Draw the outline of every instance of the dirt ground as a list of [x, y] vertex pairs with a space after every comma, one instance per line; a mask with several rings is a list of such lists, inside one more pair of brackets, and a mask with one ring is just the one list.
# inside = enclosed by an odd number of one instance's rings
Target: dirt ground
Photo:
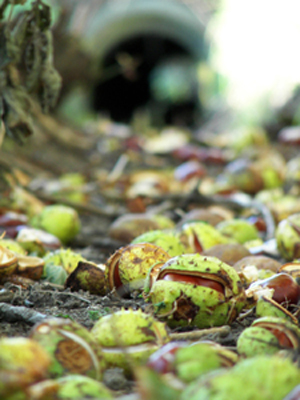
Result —
[[[46, 282], [36, 282], [27, 288], [23, 288], [15, 283], [6, 283], [0, 291], [0, 335], [9, 337], [20, 336], [28, 337], [34, 325], [47, 317], [59, 317], [70, 318], [89, 329], [93, 327], [96, 320], [102, 316], [119, 310], [123, 307], [127, 308], [149, 310], [149, 305], [141, 298], [122, 299], [112, 294], [104, 296], [92, 295], [85, 291], [73, 292]], [[107, 238], [107, 231], [112, 219], [85, 215], [81, 216], [82, 230], [76, 239], [71, 243], [70, 247], [90, 261], [97, 263], [104, 263], [107, 259], [121, 244]], [[134, 383], [130, 378], [126, 377], [121, 369], [116, 368], [105, 371], [103, 378], [104, 383], [118, 395], [123, 395], [134, 393]], [[253, 318], [250, 316], [239, 322], [234, 322], [227, 333], [220, 334], [216, 333], [202, 336], [202, 340], [211, 340], [234, 349], [236, 345], [236, 340], [243, 329], [251, 324]], [[189, 331], [197, 328], [177, 329], [177, 331]]]
[[[2, 335], [13, 337], [14, 336], [28, 336], [34, 323], [45, 316], [50, 317], [68, 317], [80, 323], [89, 329], [93, 326], [95, 321], [101, 316], [117, 311], [123, 307], [128, 308], [146, 310], [149, 305], [143, 299], [139, 297], [128, 299], [123, 299], [113, 294], [109, 294], [105, 296], [92, 295], [81, 290], [78, 292], [72, 292], [68, 289], [46, 282], [37, 282], [26, 288], [7, 282], [0, 292], [0, 304], [1, 302], [14, 306], [25, 307], [30, 310], [43, 314], [30, 321], [23, 322], [22, 318], [22, 314], [9, 316], [7, 312], [0, 311], [0, 331]], [[109, 256], [120, 246], [107, 238], [108, 220], [101, 217], [94, 217], [82, 216], [81, 220], [83, 228], [81, 233], [73, 242], [70, 247], [88, 260], [98, 264], [105, 263]], [[227, 346], [235, 346], [236, 338], [244, 327], [250, 325], [252, 320], [250, 315], [242, 321], [233, 324], [231, 332], [226, 337], [220, 337], [214, 334], [214, 340]], [[85, 247], [86, 243], [91, 243]], [[177, 330], [185, 330], [182, 328]]]
[[[92, 295], [84, 291], [72, 292], [62, 286], [40, 281], [31, 284], [25, 288], [13, 282], [7, 282], [0, 290], [0, 335], [9, 337], [20, 336], [29, 336], [32, 328], [35, 324], [47, 317], [59, 317], [70, 318], [75, 321], [90, 329], [98, 318], [124, 308], [148, 310], [150, 306], [140, 297], [134, 297], [127, 299], [122, 299], [111, 293], [105, 296]], [[100, 170], [112, 171], [125, 150], [132, 157], [130, 165], [132, 169], [138, 169], [155, 167], [161, 170], [177, 163], [173, 158], [168, 155], [160, 157], [152, 156], [145, 156], [138, 151], [133, 153], [121, 144], [114, 152], [106, 153], [100, 150], [107, 146], [108, 137], [90, 136], [84, 136], [80, 133], [72, 133], [67, 143], [62, 143], [62, 138], [58, 136], [53, 137], [55, 130], [45, 130], [41, 129], [28, 145], [23, 147], [7, 146], [0, 152], [0, 163], [8, 162], [23, 170], [32, 179], [40, 176], [41, 179], [56, 178], [60, 173], [78, 171], [84, 173], [92, 180]], [[121, 199], [117, 199], [104, 193], [97, 187], [91, 194], [88, 205], [78, 209], [80, 216], [82, 229], [76, 238], [67, 246], [79, 253], [89, 261], [99, 264], [104, 263], [113, 252], [125, 244], [109, 237], [108, 230], [113, 220], [118, 216], [128, 212], [128, 205]], [[238, 319], [225, 331], [202, 336], [201, 340], [211, 340], [235, 350], [238, 335], [253, 322], [254, 317], [251, 313]], [[115, 369], [104, 373], [104, 381], [106, 385], [115, 391], [117, 395], [130, 393], [134, 392], [134, 383], [125, 377], [122, 370]], [[158, 202], [154, 206], [166, 208], [171, 214], [189, 200], [189, 196], [184, 196], [178, 199], [169, 198], [167, 194], [165, 198]], [[223, 169], [223, 165], [209, 164], [210, 173], [217, 174]], [[197, 328], [179, 328], [169, 333], [188, 332]], [[78, 145], [74, 146], [74, 138], [82, 141], [82, 148]], [[40, 153], [41, 144], [46, 150], [42, 158]], [[171, 206], [167, 203], [171, 201]]]
[[[149, 305], [141, 298], [122, 299], [112, 294], [104, 296], [93, 295], [83, 291], [75, 292], [47, 283], [37, 282], [25, 289], [13, 283], [6, 283], [0, 291], [0, 330], [1, 336], [13, 337], [18, 336], [28, 337], [34, 325], [47, 317], [59, 317], [70, 318], [89, 329], [93, 327], [96, 320], [102, 316], [119, 310], [123, 307], [135, 309], [149, 310]], [[82, 231], [70, 247], [81, 254], [88, 260], [97, 263], [104, 263], [107, 259], [120, 245], [116, 242], [107, 239], [107, 230], [111, 220], [106, 218], [91, 216], [81, 216]], [[125, 376], [121, 369], [116, 368], [105, 371], [103, 378], [104, 383], [118, 396], [131, 394], [135, 392], [134, 381]], [[251, 324], [254, 318], [250, 315], [241, 321], [233, 323], [228, 331], [222, 334], [216, 333], [202, 336], [201, 340], [211, 340], [233, 349], [235, 348], [237, 339], [243, 329]], [[168, 332], [187, 332], [197, 328], [182, 328]]]

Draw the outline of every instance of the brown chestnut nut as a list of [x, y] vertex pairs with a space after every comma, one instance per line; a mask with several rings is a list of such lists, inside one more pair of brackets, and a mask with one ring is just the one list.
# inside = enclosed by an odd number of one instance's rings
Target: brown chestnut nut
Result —
[[253, 282], [248, 289], [252, 289], [257, 286], [266, 287], [274, 290], [272, 297], [277, 303], [297, 304], [300, 298], [300, 288], [296, 281], [289, 275], [285, 273], [279, 273], [266, 279]]

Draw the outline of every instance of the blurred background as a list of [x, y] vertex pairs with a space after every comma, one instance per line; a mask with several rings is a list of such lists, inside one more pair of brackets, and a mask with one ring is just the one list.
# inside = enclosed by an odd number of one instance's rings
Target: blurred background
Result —
[[202, 0], [92, 0], [86, 1], [72, 0], [52, 1], [55, 14], [55, 63], [63, 78], [64, 83], [60, 104], [61, 114], [74, 116], [74, 106], [83, 112], [76, 113], [79, 120], [86, 112], [95, 111], [116, 121], [128, 122], [138, 115], [147, 116], [154, 125], [173, 124], [194, 126], [206, 120], [217, 110], [233, 109], [242, 120], [255, 123], [273, 118], [273, 110], [282, 106], [289, 99], [300, 80], [299, 55], [297, 49], [300, 33], [298, 18], [300, 7], [298, 0], [287, 0], [284, 4], [278, 0], [216, 0], [212, 1]]
[[[71, 120], [73, 124], [79, 124], [96, 116], [106, 117], [120, 123], [131, 123], [137, 120], [155, 126], [174, 125], [195, 128], [209, 120], [218, 113], [230, 113], [237, 122], [256, 123], [274, 121], [274, 115], [292, 99], [300, 81], [300, 57], [297, 50], [300, 34], [300, 26], [298, 20], [300, 4], [297, 0], [288, 0], [284, 3], [278, 0], [163, 0], [46, 0], [52, 7], [54, 39], [54, 64], [64, 80], [56, 111], [59, 116]], [[297, 105], [293, 104], [293, 123], [300, 121], [300, 112]]]
[[[93, 111], [119, 122], [128, 122], [137, 117], [148, 118], [151, 124], [163, 126], [164, 124], [187, 125], [191, 126], [200, 122], [212, 104], [212, 96], [216, 91], [217, 79], [208, 62], [209, 56], [209, 41], [206, 35], [207, 27], [216, 7], [213, 2], [195, 1], [151, 0], [92, 1], [87, 2], [66, 0], [59, 3], [54, 9], [57, 13], [55, 28], [55, 63], [63, 78], [64, 85], [60, 103], [61, 113], [74, 116], [74, 106], [87, 112]], [[76, 112], [77, 117], [84, 114]]]

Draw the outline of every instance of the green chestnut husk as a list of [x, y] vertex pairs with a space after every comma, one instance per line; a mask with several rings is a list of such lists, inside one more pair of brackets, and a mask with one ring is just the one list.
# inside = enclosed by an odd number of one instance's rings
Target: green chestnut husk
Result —
[[230, 240], [219, 232], [216, 228], [204, 222], [191, 222], [183, 225], [179, 233], [179, 237], [186, 249], [186, 253], [199, 253], [212, 247], [218, 244], [225, 244], [230, 242]]
[[12, 396], [16, 395], [17, 397], [19, 391], [23, 392], [30, 385], [43, 379], [47, 378], [51, 362], [50, 357], [40, 344], [31, 339], [20, 337], [14, 338], [0, 338], [0, 395], [1, 399], [13, 398]]
[[64, 285], [68, 277], [68, 275], [66, 271], [62, 266], [51, 264], [46, 264], [44, 267], [42, 278], [44, 280], [47, 282], [53, 283], [59, 285]]
[[168, 253], [172, 257], [183, 254], [186, 251], [183, 245], [175, 234], [166, 232], [162, 230], [153, 230], [155, 231], [150, 231], [143, 234], [137, 237], [131, 242], [132, 244], [139, 243], [149, 243], [154, 244], [160, 247]]
[[123, 309], [112, 314], [101, 317], [90, 331], [94, 338], [101, 347], [103, 356], [108, 367], [119, 367], [124, 369], [125, 373], [130, 374], [133, 368], [146, 363], [149, 356], [170, 340], [164, 323], [157, 321], [152, 315], [144, 313], [140, 310], [135, 311]]
[[76, 236], [79, 232], [81, 226], [79, 216], [76, 210], [70, 207], [58, 204], [54, 205], [45, 206], [40, 213], [34, 216], [31, 221], [31, 225], [35, 228], [42, 229], [52, 234], [58, 238], [62, 243], [66, 244], [72, 241]]
[[43, 257], [45, 262], [45, 267], [52, 266], [50, 265], [58, 266], [62, 266], [68, 274], [72, 273], [77, 267], [79, 262], [82, 261], [87, 261], [80, 254], [76, 253], [70, 249], [65, 249], [61, 248], [53, 252], [49, 252]]
[[63, 377], [55, 379], [47, 379], [37, 383], [28, 387], [24, 396], [24, 400], [69, 400], [96, 399], [106, 400], [114, 398], [111, 393], [104, 384], [91, 378], [81, 375], [68, 375]]
[[84, 398], [91, 398], [104, 400], [109, 399], [113, 399], [111, 392], [100, 382], [88, 377], [80, 375], [70, 375], [57, 379], [57, 383], [59, 384], [59, 388], [57, 394], [58, 400], [80, 400]]
[[192, 383], [185, 389], [180, 397], [180, 400], [198, 400], [202, 399], [217, 400], [229, 399], [234, 400], [281, 400], [299, 383], [300, 377], [300, 372], [298, 368], [290, 359], [277, 356], [266, 356], [262, 355], [253, 358], [242, 360], [230, 369], [222, 369], [209, 373]]
[[273, 299], [266, 296], [262, 296], [257, 300], [255, 309], [256, 315], [257, 318], [266, 317], [276, 317], [285, 319], [293, 323], [294, 324], [298, 325], [298, 319], [290, 312], [280, 304], [273, 300]]
[[262, 354], [271, 355], [278, 353], [282, 348], [280, 347], [278, 339], [269, 331], [261, 327], [257, 326], [252, 326], [245, 329], [241, 334], [238, 339], [237, 344], [237, 349], [239, 354], [244, 357], [254, 357]]
[[85, 375], [98, 380], [101, 378], [102, 372], [104, 365], [101, 349], [91, 333], [85, 328], [79, 324], [68, 319], [58, 318], [50, 318], [44, 320], [33, 328], [31, 332], [30, 337], [39, 343], [51, 357], [50, 375], [53, 379], [68, 374], [78, 374]]
[[4, 238], [5, 239], [0, 239], [0, 246], [4, 247], [4, 248], [8, 249], [18, 255], [26, 255], [27, 253], [27, 252], [17, 241], [12, 239], [8, 239]]
[[106, 264], [105, 275], [106, 285], [109, 290], [116, 290], [117, 294], [124, 297], [127, 296], [134, 291], [142, 292], [147, 275], [151, 267], [158, 262], [164, 263], [170, 258], [169, 254], [160, 247], [150, 243], [136, 243], [120, 248], [107, 260]]
[[275, 234], [276, 237], [277, 247], [281, 255], [287, 260], [292, 260], [300, 257], [300, 213], [299, 213], [288, 216], [290, 217], [283, 220], [278, 224]]
[[246, 357], [253, 357], [262, 354], [272, 355], [284, 349], [298, 349], [300, 340], [300, 329], [294, 324], [286, 319], [275, 317], [263, 317], [254, 321], [251, 326], [243, 330], [238, 339], [237, 344], [237, 350], [240, 355]]
[[255, 240], [259, 238], [258, 232], [255, 226], [247, 221], [242, 219], [230, 219], [232, 220], [221, 221], [216, 227], [217, 230], [225, 236], [228, 237], [241, 244], [243, 244], [249, 241]]
[[238, 360], [238, 355], [235, 353], [213, 342], [207, 342], [197, 342], [185, 347], [180, 348], [175, 352], [174, 367], [176, 376], [184, 382], [189, 383], [193, 381], [201, 375], [203, 375], [208, 372], [224, 367], [232, 367]]
[[165, 320], [170, 327], [194, 325], [200, 328], [206, 328], [231, 323], [239, 314], [246, 302], [245, 293], [240, 279], [236, 271], [230, 266], [213, 257], [203, 256], [199, 254], [186, 254], [172, 258], [161, 267], [155, 279], [149, 279], [145, 282], [152, 287], [145, 287], [145, 294], [148, 300], [153, 304], [155, 315], [160, 319]]

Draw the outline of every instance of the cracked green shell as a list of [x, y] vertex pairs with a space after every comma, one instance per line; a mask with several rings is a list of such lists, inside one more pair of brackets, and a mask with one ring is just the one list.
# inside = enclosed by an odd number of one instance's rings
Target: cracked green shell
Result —
[[120, 311], [104, 316], [97, 321], [91, 331], [94, 338], [101, 347], [103, 356], [109, 368], [110, 367], [118, 367], [122, 368], [127, 372], [131, 370], [133, 366], [137, 366], [146, 362], [149, 356], [164, 344], [170, 340], [164, 323], [157, 320], [151, 315], [145, 313], [140, 310], [135, 311], [122, 309]]
[[284, 349], [298, 349], [300, 341], [300, 329], [294, 324], [282, 318], [276, 317], [263, 317], [254, 321], [251, 326], [243, 330], [238, 339], [237, 344], [237, 350], [239, 354], [245, 357], [253, 357], [262, 354], [272, 355]]
[[230, 242], [231, 240], [220, 233], [216, 228], [205, 222], [191, 222], [183, 225], [179, 234], [180, 241], [182, 242], [186, 249], [186, 252], [192, 253], [201, 252], [210, 248], [218, 244], [225, 244]]
[[13, 398], [14, 395], [18, 396], [19, 391], [24, 391], [27, 386], [44, 379], [47, 378], [51, 361], [47, 353], [39, 343], [31, 339], [22, 337], [6, 338], [0, 338], [0, 399], [8, 399]]
[[290, 359], [277, 356], [261, 356], [242, 360], [230, 369], [221, 369], [208, 374], [190, 384], [182, 393], [179, 398], [181, 400], [242, 400], [281, 400], [300, 382], [300, 370]]
[[57, 395], [58, 400], [76, 400], [84, 398], [91, 398], [104, 400], [113, 399], [113, 397], [109, 390], [106, 388], [104, 384], [88, 377], [80, 375], [70, 375], [57, 379], [56, 383], [57, 382], [59, 386], [58, 390]]
[[297, 325], [298, 323], [298, 319], [289, 311], [285, 308], [284, 309], [283, 305], [278, 303], [271, 298], [269, 298], [265, 296], [261, 296], [257, 301], [255, 311], [256, 309], [256, 314], [257, 318], [266, 317], [277, 317], [285, 319]]
[[83, 375], [73, 374], [55, 379], [46, 379], [28, 387], [25, 394], [24, 392], [22, 396], [6, 400], [71, 400], [94, 399], [108, 400], [113, 399], [112, 393], [110, 391], [103, 383]]
[[202, 342], [197, 342], [190, 345], [178, 349], [175, 354], [174, 367], [176, 375], [182, 380], [187, 383], [191, 382], [200, 376], [210, 371], [225, 367], [232, 367], [238, 360], [238, 355], [234, 352], [227, 349], [213, 342], [204, 341]]
[[245, 294], [239, 277], [236, 271], [230, 266], [214, 257], [208, 257], [197, 254], [185, 254], [171, 259], [162, 266], [156, 278], [149, 289], [148, 298], [152, 303], [154, 307], [155, 314], [158, 318], [166, 321], [168, 325], [172, 327], [179, 326], [194, 325], [200, 328], [205, 328], [214, 326], [218, 326], [231, 323], [237, 316], [242, 309], [245, 303]]
[[60, 377], [67, 374], [78, 374], [85, 375], [98, 380], [101, 378], [102, 372], [104, 365], [101, 349], [99, 345], [87, 329], [74, 321], [69, 319], [57, 318], [50, 318], [44, 320], [33, 328], [30, 336], [42, 346], [51, 358], [51, 365], [49, 369], [51, 377]]
[[111, 290], [115, 289], [120, 296], [126, 296], [133, 291], [142, 291], [148, 272], [153, 265], [159, 262], [165, 263], [170, 257], [168, 253], [159, 246], [149, 243], [136, 243], [120, 248], [107, 260], [105, 272], [105, 279], [107, 288]]
[[82, 261], [86, 261], [80, 254], [76, 253], [70, 249], [65, 249], [61, 248], [53, 252], [49, 252], [43, 257], [45, 262], [45, 267], [52, 266], [50, 265], [57, 266], [62, 266], [68, 274], [72, 273], [77, 267], [79, 262]]
[[16, 254], [10, 250], [0, 245], [0, 280], [4, 277], [11, 275], [15, 272], [18, 263], [18, 259]]

